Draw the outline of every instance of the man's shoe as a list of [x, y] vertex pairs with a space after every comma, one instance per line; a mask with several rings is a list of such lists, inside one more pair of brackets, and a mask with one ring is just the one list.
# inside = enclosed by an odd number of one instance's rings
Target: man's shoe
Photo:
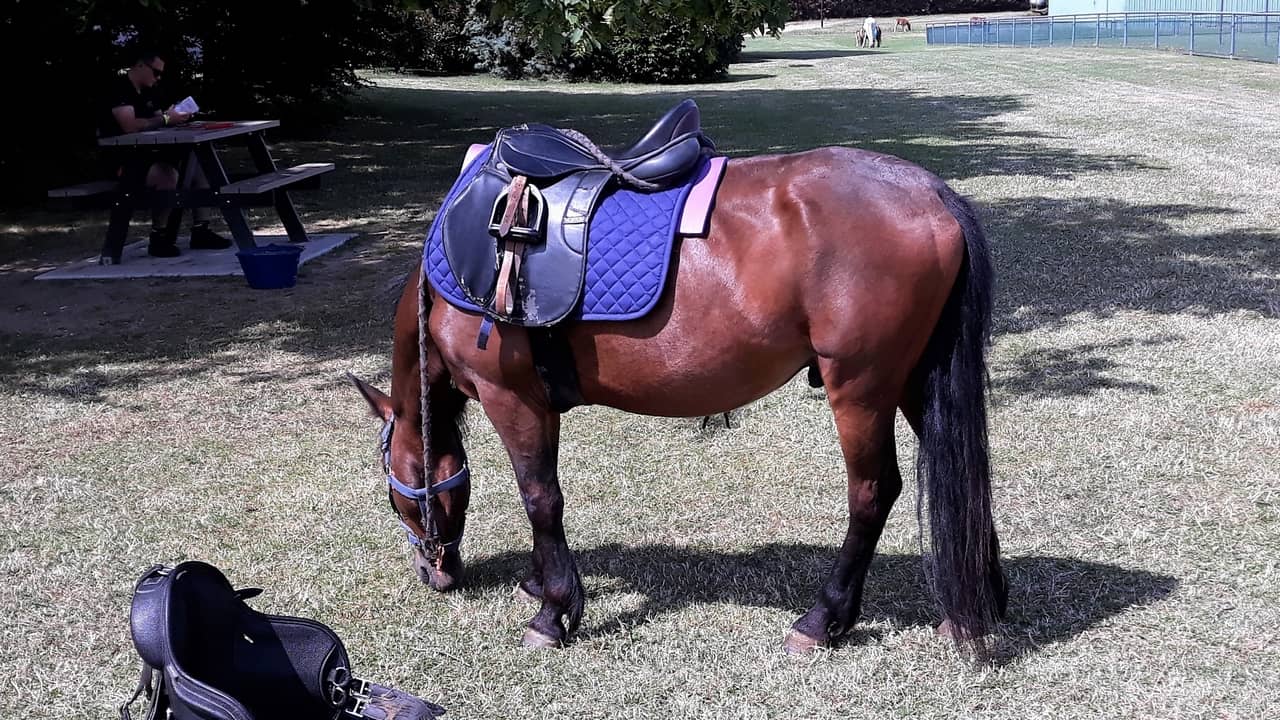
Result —
[[192, 227], [190, 245], [193, 250], [217, 250], [229, 248], [232, 244], [231, 240], [219, 235], [208, 228], [207, 225], [197, 225]]
[[169, 237], [162, 231], [153, 231], [150, 235], [148, 249], [148, 255], [155, 257], [168, 258], [176, 257], [181, 254], [173, 238]]
[[148, 255], [155, 257], [166, 258], [178, 257], [181, 253], [176, 245], [166, 244], [150, 244], [148, 247]]

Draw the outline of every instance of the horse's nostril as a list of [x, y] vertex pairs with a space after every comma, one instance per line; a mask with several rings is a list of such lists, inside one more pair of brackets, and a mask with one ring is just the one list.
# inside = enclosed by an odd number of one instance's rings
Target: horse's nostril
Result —
[[415, 552], [411, 562], [411, 566], [422, 583], [431, 584], [431, 573], [430, 566]]
[[443, 592], [451, 591], [458, 586], [458, 577], [451, 573], [442, 571], [440, 572], [431, 572], [431, 584], [434, 589]]

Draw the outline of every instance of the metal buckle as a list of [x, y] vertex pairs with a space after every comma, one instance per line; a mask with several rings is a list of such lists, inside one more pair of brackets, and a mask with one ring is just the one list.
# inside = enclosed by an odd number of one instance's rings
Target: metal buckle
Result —
[[351, 685], [347, 691], [350, 698], [350, 707], [344, 708], [343, 712], [355, 718], [365, 718], [364, 712], [366, 708], [371, 700], [371, 695], [369, 691], [369, 682], [365, 680], [352, 676], [351, 681]]
[[328, 691], [328, 701], [334, 708], [346, 707], [350, 698], [350, 686], [353, 679], [348, 669], [342, 666], [336, 666], [327, 675], [327, 679], [330, 684]]
[[368, 681], [356, 677], [345, 667], [339, 666], [332, 669], [328, 674], [327, 679], [330, 683], [328, 700], [333, 707], [340, 708], [343, 715], [348, 715], [355, 718], [363, 718], [365, 710], [371, 699]]

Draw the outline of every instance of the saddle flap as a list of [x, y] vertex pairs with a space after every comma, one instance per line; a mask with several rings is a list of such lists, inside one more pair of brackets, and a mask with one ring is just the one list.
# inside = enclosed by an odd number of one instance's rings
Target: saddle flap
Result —
[[167, 622], [167, 596], [171, 569], [161, 565], [153, 565], [141, 575], [135, 585], [130, 614], [130, 628], [135, 647], [144, 662], [153, 668], [161, 668], [165, 665], [168, 633]]

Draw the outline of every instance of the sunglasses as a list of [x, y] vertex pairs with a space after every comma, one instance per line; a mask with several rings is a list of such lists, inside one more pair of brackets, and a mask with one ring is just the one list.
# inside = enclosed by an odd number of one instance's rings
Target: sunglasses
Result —
[[145, 64], [151, 71], [156, 79], [160, 79], [164, 72], [162, 69], [158, 69], [150, 64]]

